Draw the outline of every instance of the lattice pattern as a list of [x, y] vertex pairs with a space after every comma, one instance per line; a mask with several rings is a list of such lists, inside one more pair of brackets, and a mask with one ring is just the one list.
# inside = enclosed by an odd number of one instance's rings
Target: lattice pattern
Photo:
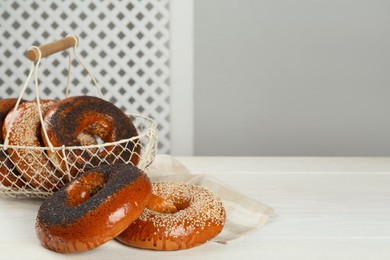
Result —
[[[25, 51], [31, 46], [44, 44], [63, 37], [70, 33], [78, 35], [80, 39], [78, 51], [91, 69], [102, 87], [102, 91], [105, 99], [110, 101], [128, 113], [142, 114], [155, 119], [158, 123], [159, 137], [158, 150], [162, 153], [169, 153], [170, 149], [169, 60], [169, 0], [119, 1], [95, 1], [91, 0], [79, 1], [27, 1], [0, 1], [0, 98], [13, 97], [17, 96], [28, 72], [28, 62], [24, 55]], [[66, 52], [43, 59], [40, 69], [41, 98], [59, 99], [63, 98], [68, 73], [67, 66]], [[97, 95], [88, 75], [76, 61], [73, 61], [71, 95], [78, 95], [82, 94]], [[25, 98], [30, 99], [36, 97], [32, 88], [27, 90]]]

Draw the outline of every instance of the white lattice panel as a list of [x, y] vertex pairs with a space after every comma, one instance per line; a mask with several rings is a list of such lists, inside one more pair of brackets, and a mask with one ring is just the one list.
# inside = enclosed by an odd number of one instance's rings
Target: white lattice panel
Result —
[[[102, 88], [104, 98], [112, 102], [127, 112], [138, 113], [154, 118], [158, 122], [159, 138], [159, 153], [170, 153], [170, 96], [169, 77], [170, 73], [169, 62], [170, 58], [169, 41], [170, 37], [169, 24], [170, 19], [169, 8], [169, 0], [117, 1], [95, 1], [91, 0], [81, 1], [27, 1], [0, 1], [0, 98], [13, 97], [17, 96], [26, 77], [30, 64], [23, 54], [30, 46], [44, 44], [63, 37], [70, 33], [77, 35], [80, 40], [78, 51], [94, 74]], [[67, 52], [43, 59], [40, 69], [41, 98], [63, 99], [67, 76]], [[81, 65], [74, 60], [72, 70], [71, 95], [87, 94], [92, 95], [98, 95], [86, 71], [81, 69]], [[24, 99], [31, 99], [35, 97], [32, 81], [29, 89], [26, 93]]]

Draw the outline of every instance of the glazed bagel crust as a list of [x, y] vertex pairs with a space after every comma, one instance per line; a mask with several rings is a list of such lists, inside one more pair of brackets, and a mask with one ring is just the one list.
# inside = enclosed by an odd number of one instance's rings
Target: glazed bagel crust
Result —
[[221, 201], [205, 188], [195, 185], [180, 183], [157, 182], [152, 184], [153, 188], [153, 195], [149, 201], [147, 207], [139, 218], [132, 223], [127, 229], [116, 238], [119, 242], [135, 247], [157, 250], [176, 250], [190, 248], [204, 243], [218, 235], [223, 228], [226, 218], [226, 214]]
[[[44, 125], [48, 135], [48, 139], [54, 147], [59, 147], [63, 145], [68, 147], [73, 146], [84, 146], [98, 144], [94, 138], [99, 138], [105, 143], [118, 141], [131, 138], [138, 135], [137, 131], [129, 117], [117, 107], [111, 103], [100, 98], [89, 96], [75, 96], [61, 100], [51, 107], [45, 116], [44, 121]], [[83, 149], [73, 150], [75, 154], [68, 154], [66, 158], [70, 164], [76, 166], [71, 169], [71, 174], [73, 175], [87, 166], [92, 167], [99, 165], [103, 157], [105, 163], [110, 164], [116, 162], [127, 162], [131, 161], [134, 165], [138, 165], [140, 150], [140, 146], [128, 141], [127, 147], [106, 147], [106, 151], [95, 152], [97, 149], [85, 153]], [[65, 164], [62, 158], [63, 154], [58, 154], [54, 157], [57, 158], [56, 164], [61, 166], [62, 170], [66, 170]], [[44, 142], [48, 146], [47, 140], [43, 138]]]
[[43, 246], [54, 251], [65, 253], [92, 249], [112, 239], [129, 226], [143, 211], [151, 192], [151, 184], [146, 174], [134, 166], [127, 164], [115, 164], [111, 165], [100, 166], [90, 170], [65, 186], [42, 204], [38, 212], [36, 224], [36, 233]]

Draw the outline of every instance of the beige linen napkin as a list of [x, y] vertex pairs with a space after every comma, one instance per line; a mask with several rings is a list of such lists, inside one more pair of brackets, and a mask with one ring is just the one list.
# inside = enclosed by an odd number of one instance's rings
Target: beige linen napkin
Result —
[[202, 186], [212, 191], [221, 199], [226, 210], [227, 217], [224, 229], [213, 241], [224, 244], [227, 244], [247, 234], [257, 230], [262, 227], [273, 212], [272, 208], [256, 200], [250, 198], [231, 188], [210, 176], [206, 175], [200, 175], [192, 174], [186, 167], [173, 157], [168, 155], [158, 155], [153, 163], [147, 171], [148, 176], [154, 181], [171, 181], [195, 184]]

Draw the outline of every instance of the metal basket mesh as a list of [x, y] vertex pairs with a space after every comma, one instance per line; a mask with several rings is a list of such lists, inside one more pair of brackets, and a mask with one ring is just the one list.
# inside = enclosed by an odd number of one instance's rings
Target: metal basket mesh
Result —
[[67, 183], [71, 181], [87, 169], [93, 167], [106, 164], [121, 163], [134, 164], [133, 162], [138, 161], [136, 166], [142, 170], [146, 170], [149, 165], [153, 162], [157, 148], [157, 129], [156, 124], [152, 119], [139, 115], [128, 114], [138, 131], [138, 135], [128, 139], [121, 140], [116, 142], [85, 146], [69, 147], [39, 147], [5, 146], [0, 143], [0, 196], [5, 197], [18, 197], [16, 198], [37, 197], [42, 198], [47, 197]]

